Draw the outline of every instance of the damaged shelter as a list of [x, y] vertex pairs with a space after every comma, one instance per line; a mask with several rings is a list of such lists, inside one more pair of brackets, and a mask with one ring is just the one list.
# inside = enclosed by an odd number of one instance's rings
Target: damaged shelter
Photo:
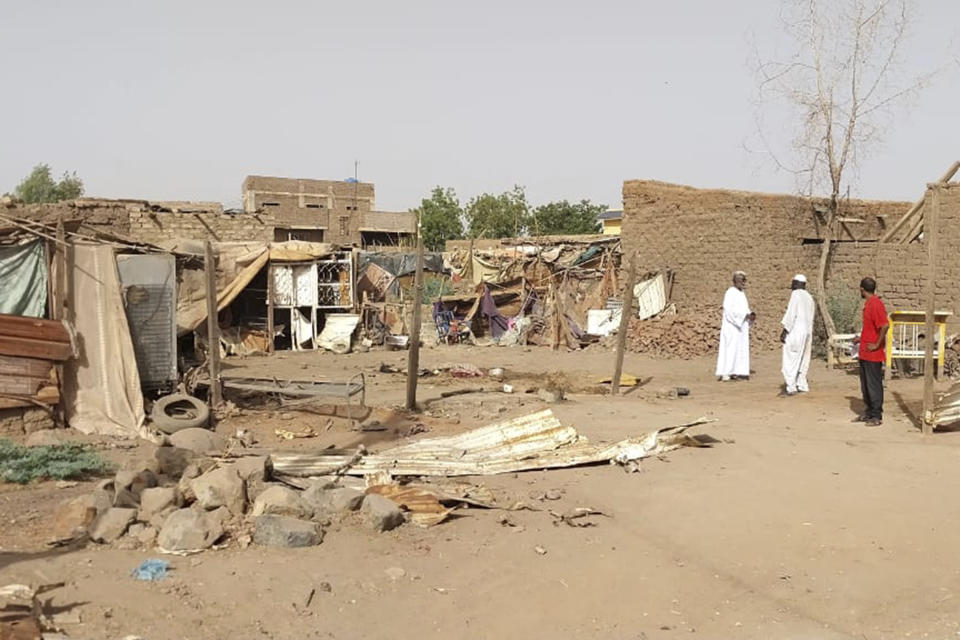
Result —
[[475, 334], [485, 336], [502, 345], [529, 344], [576, 349], [597, 338], [587, 332], [592, 310], [612, 310], [620, 304], [618, 296], [621, 259], [620, 239], [615, 236], [575, 235], [519, 239], [447, 241], [447, 256], [453, 278], [461, 282], [459, 293], [441, 297], [436, 303], [470, 326]]

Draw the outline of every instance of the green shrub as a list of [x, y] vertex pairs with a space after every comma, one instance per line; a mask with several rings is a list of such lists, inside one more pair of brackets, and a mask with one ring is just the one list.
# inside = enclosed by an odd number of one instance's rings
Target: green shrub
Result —
[[859, 292], [844, 284], [842, 284], [832, 289], [827, 295], [827, 307], [836, 329], [837, 333], [856, 333], [859, 322], [861, 302]]
[[64, 479], [79, 478], [89, 475], [104, 473], [110, 471], [110, 465], [86, 445], [78, 443], [68, 443], [51, 446], [26, 447], [0, 438], [0, 481], [24, 484], [37, 479]]

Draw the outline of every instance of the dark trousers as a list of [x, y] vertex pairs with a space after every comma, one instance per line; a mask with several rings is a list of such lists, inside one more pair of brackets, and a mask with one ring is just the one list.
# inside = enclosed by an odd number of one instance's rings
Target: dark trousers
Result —
[[865, 415], [866, 419], [873, 419], [882, 420], [883, 414], [883, 387], [884, 363], [861, 360], [859, 361], [861, 388], [863, 401], [866, 406]]

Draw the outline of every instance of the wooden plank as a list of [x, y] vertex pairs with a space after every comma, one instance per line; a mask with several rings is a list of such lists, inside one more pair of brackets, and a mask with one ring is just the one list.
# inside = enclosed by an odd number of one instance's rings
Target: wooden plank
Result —
[[[886, 242], [892, 239], [895, 234], [904, 226], [911, 217], [922, 209], [926, 196], [923, 197], [912, 206], [910, 210], [885, 234], [881, 237], [880, 242]], [[946, 173], [944, 174], [938, 182], [945, 183], [950, 181], [960, 168], [960, 160], [953, 163]], [[909, 242], [917, 234], [912, 234], [905, 242]]]
[[0, 375], [13, 376], [22, 376], [48, 379], [52, 365], [50, 361], [41, 359], [5, 356], [0, 355]]
[[630, 254], [627, 279], [623, 303], [615, 357], [614, 375], [611, 380], [611, 395], [618, 396], [622, 370], [623, 360], [629, 326], [629, 321], [632, 314], [633, 300], [633, 290], [636, 283], [636, 271], [637, 253]]
[[211, 243], [208, 239], [205, 243], [204, 265], [206, 280], [206, 288], [208, 339], [208, 355], [210, 386], [210, 400], [211, 408], [218, 408], [222, 402], [222, 391], [220, 377], [220, 348], [216, 280], [216, 263], [214, 259]]
[[[926, 320], [925, 333], [923, 419], [922, 424], [922, 430], [924, 434], [933, 434], [934, 384], [934, 344], [935, 322], [935, 285], [937, 273], [937, 259], [939, 227], [940, 201], [940, 184], [931, 187], [928, 193], [930, 204], [926, 213], [926, 233], [925, 237], [928, 247], [928, 269], [925, 295], [926, 299]], [[941, 351], [945, 346], [941, 343], [940, 347]]]
[[274, 340], [275, 327], [274, 312], [274, 267], [272, 263], [269, 263], [267, 273], [267, 322], [268, 344], [268, 353], [273, 354], [275, 349]]
[[64, 361], [72, 357], [72, 349], [69, 343], [45, 341], [21, 337], [16, 337], [5, 335], [0, 335], [0, 355], [43, 359], [57, 361]]
[[38, 406], [36, 404], [51, 405], [55, 405], [59, 403], [60, 399], [60, 395], [56, 386], [50, 385], [39, 390], [37, 394], [29, 397], [7, 396], [8, 397], [0, 396], [0, 409], [21, 408]]
[[5, 314], [0, 314], [0, 336], [24, 338], [36, 340], [70, 344], [70, 335], [60, 321]]

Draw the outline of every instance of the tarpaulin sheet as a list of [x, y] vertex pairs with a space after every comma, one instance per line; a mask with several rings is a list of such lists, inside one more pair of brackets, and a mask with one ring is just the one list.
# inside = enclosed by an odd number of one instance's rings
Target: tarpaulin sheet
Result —
[[33, 317], [45, 317], [48, 286], [48, 273], [44, 241], [37, 240], [21, 245], [0, 247], [0, 313], [14, 315]]
[[[396, 277], [400, 277], [415, 273], [416, 269], [416, 253], [382, 252], [359, 252], [358, 257], [358, 271], [362, 273], [367, 264], [374, 263]], [[442, 253], [424, 252], [424, 272], [444, 273], [444, 259]]]
[[106, 245], [78, 243], [67, 248], [67, 319], [76, 329], [79, 355], [64, 364], [64, 391], [66, 415], [70, 426], [82, 432], [131, 438], [145, 434], [143, 399], [135, 355], [123, 302], [123, 297], [113, 248]]

